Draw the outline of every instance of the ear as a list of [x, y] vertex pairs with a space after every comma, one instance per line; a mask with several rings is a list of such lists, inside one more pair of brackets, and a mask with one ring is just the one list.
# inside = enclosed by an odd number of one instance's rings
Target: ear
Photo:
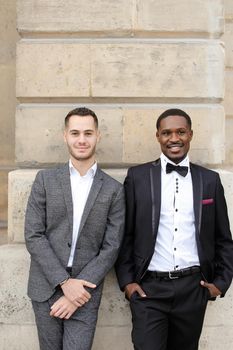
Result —
[[159, 133], [157, 129], [156, 134], [157, 142], [159, 138]]
[[193, 136], [193, 130], [191, 128], [190, 133], [190, 142], [192, 140]]

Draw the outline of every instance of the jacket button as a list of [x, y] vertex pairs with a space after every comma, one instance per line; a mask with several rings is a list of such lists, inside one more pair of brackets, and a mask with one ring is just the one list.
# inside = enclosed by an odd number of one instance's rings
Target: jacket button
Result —
[[69, 241], [68, 244], [67, 244], [69, 248], [71, 247], [71, 243]]

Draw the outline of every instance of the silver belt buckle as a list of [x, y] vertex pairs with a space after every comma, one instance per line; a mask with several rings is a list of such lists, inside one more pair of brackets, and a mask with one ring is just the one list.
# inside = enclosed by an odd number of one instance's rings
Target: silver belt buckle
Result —
[[170, 271], [168, 272], [169, 274], [169, 279], [177, 279], [180, 277], [176, 276], [172, 276], [172, 273], [176, 271]]

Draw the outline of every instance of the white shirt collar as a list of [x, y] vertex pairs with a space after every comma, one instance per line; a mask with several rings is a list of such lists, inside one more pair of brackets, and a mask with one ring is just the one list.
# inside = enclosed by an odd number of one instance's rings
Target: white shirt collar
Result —
[[188, 166], [186, 167], [190, 168], [190, 163], [188, 155], [179, 163], [177, 164], [172, 161], [168, 158], [167, 158], [162, 152], [160, 156], [161, 162], [161, 166], [163, 171], [166, 173], [166, 167], [167, 163], [170, 163], [176, 166], [178, 165], [183, 166]]
[[80, 177], [84, 178], [85, 177], [89, 177], [93, 178], [95, 176], [97, 169], [97, 162], [96, 162], [92, 165], [93, 166], [89, 168], [85, 175], [81, 176], [79, 172], [73, 165], [71, 159], [69, 160], [69, 164], [70, 174], [72, 174], [77, 173]]

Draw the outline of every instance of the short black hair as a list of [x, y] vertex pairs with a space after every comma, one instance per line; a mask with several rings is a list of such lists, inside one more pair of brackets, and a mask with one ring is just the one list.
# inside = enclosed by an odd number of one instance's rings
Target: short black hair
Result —
[[190, 116], [184, 111], [180, 109], [175, 109], [175, 108], [173, 109], [169, 109], [165, 111], [159, 116], [157, 120], [156, 125], [157, 130], [158, 130], [160, 126], [161, 120], [169, 116], [181, 116], [185, 118], [191, 130], [192, 126], [192, 122]]
[[79, 107], [70, 111], [66, 116], [64, 122], [66, 128], [69, 122], [70, 117], [75, 115], [80, 116], [89, 116], [89, 115], [93, 117], [96, 128], [97, 130], [98, 128], [98, 119], [96, 115], [92, 110], [85, 107]]

